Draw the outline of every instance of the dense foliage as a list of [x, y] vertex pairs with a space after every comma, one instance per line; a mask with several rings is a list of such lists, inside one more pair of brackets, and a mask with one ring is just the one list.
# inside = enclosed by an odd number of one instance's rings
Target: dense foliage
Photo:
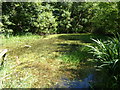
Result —
[[70, 33], [89, 32], [105, 34], [108, 33], [119, 32], [120, 24], [120, 2], [111, 2], [113, 3], [105, 2], [98, 2], [94, 3], [78, 2], [79, 3], [73, 2], [50, 2], [52, 3], [42, 2], [37, 3], [31, 2], [3, 2], [2, 5], [2, 23], [0, 23], [0, 27], [1, 25], [2, 27], [0, 31], [5, 32], [5, 34], [15, 34], [13, 35], [20, 34], [30, 33], [45, 34], [64, 33]]
[[107, 75], [107, 79], [106, 77], [103, 77], [105, 81], [106, 80], [103, 85], [105, 86], [103, 87], [112, 88], [119, 88], [120, 82], [119, 83], [120, 79], [120, 71], [119, 73], [120, 67], [120, 35], [118, 34], [113, 38], [109, 38], [111, 39], [104, 42], [101, 42], [103, 41], [93, 39], [94, 42], [96, 42], [96, 45], [94, 46], [88, 46], [92, 49], [90, 49], [91, 54], [92, 52], [94, 56], [94, 62], [95, 60], [98, 64], [97, 66], [98, 70], [100, 70], [105, 71], [103, 72]]

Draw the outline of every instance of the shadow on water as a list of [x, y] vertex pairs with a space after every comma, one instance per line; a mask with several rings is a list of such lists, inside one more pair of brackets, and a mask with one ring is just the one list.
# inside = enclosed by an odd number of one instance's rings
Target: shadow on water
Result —
[[91, 85], [94, 81], [94, 75], [93, 74], [89, 74], [87, 77], [81, 80], [70, 80], [67, 78], [66, 77], [61, 79], [61, 83], [59, 83], [54, 87], [57, 88], [79, 88], [84, 89], [82, 88], [90, 89]]

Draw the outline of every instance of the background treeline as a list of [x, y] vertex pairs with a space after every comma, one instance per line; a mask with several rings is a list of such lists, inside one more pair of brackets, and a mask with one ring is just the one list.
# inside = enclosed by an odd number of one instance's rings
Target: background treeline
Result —
[[106, 34], [110, 34], [115, 32], [119, 32], [120, 24], [120, 2], [111, 2], [113, 3], [105, 2], [98, 2], [94, 3], [80, 2], [49, 2], [51, 3], [45, 2], [41, 2], [37, 3], [31, 2], [3, 2], [2, 5], [2, 23], [0, 23], [0, 26], [2, 26], [0, 32], [4, 32], [5, 34], [19, 35], [28, 33], [37, 34], [45, 34], [64, 33], [73, 33], [88, 32]]

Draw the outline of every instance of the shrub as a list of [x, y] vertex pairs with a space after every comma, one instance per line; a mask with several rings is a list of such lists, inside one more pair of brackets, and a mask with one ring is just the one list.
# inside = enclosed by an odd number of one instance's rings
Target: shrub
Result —
[[109, 75], [109, 77], [106, 83], [105, 84], [107, 85], [104, 85], [108, 88], [109, 87], [114, 88], [118, 88], [120, 84], [119, 79], [120, 81], [120, 71], [119, 73], [120, 67], [119, 68], [120, 64], [120, 36], [118, 33], [115, 37], [109, 39], [109, 40], [102, 42], [104, 41], [92, 39], [96, 44], [93, 46], [87, 46], [90, 47], [90, 53], [92, 53], [94, 57], [94, 60], [98, 63], [97, 68], [100, 70], [105, 71], [105, 73], [108, 77]]
[[54, 18], [54, 15], [53, 17], [52, 12], [45, 12], [41, 13], [38, 17], [38, 18], [36, 22], [34, 22], [34, 26], [38, 27], [37, 28], [36, 33], [43, 33], [47, 34], [56, 33], [57, 28], [55, 27], [57, 27], [56, 18]]

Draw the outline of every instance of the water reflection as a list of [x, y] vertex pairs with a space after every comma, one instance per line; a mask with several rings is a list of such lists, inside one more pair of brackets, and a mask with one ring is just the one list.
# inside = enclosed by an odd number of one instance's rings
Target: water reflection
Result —
[[93, 82], [94, 78], [94, 75], [93, 74], [89, 74], [86, 78], [80, 81], [78, 80], [72, 80], [72, 81], [67, 78], [62, 78], [62, 82], [57, 84], [55, 87], [56, 88], [82, 88], [80, 89], [85, 88], [89, 89], [90, 87], [90, 83]]

